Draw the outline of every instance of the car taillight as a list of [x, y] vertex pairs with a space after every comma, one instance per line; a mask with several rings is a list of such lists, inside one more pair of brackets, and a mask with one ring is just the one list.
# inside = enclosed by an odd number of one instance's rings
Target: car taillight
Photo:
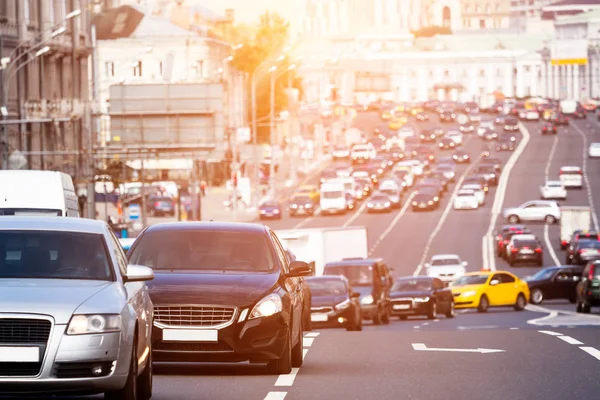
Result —
[[561, 241], [561, 245], [565, 246], [569, 243], [567, 241]]
[[154, 205], [154, 207], [158, 208], [160, 206], [160, 202], [155, 202]]
[[595, 273], [595, 264], [591, 264], [589, 270], [588, 278], [590, 281], [594, 279]]
[[535, 251], [537, 253], [542, 253], [542, 249], [540, 248], [536, 248]]
[[582, 254], [583, 253], [583, 249], [581, 249], [577, 251], [578, 254]]
[[513, 253], [517, 253], [518, 251], [518, 249], [516, 248], [512, 248], [511, 251]]

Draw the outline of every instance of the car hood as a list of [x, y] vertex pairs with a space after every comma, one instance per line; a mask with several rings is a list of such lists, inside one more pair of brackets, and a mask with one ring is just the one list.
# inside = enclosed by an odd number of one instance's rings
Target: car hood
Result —
[[348, 297], [344, 295], [330, 295], [316, 296], [312, 295], [311, 300], [311, 307], [317, 307], [330, 306], [332, 307], [348, 299]]
[[101, 281], [50, 279], [0, 279], [0, 311], [19, 314], [23, 313], [42, 314], [53, 316], [56, 324], [67, 324], [71, 318], [72, 314], [85, 302], [109, 286], [112, 282]]
[[430, 296], [432, 295], [430, 291], [424, 290], [426, 291], [395, 291], [390, 293], [390, 299], [405, 298], [423, 297]]
[[245, 273], [231, 273], [219, 271], [209, 272], [166, 272], [155, 271], [155, 276], [153, 280], [147, 283], [151, 299], [154, 305], [210, 304], [217, 305], [248, 306], [258, 301], [276, 285], [279, 277], [279, 273]]

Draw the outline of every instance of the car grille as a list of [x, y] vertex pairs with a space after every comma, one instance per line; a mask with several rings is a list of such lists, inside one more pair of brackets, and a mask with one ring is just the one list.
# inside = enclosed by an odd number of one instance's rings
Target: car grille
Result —
[[329, 313], [333, 311], [333, 308], [331, 307], [311, 307], [311, 312], [320, 313]]
[[190, 343], [182, 342], [165, 342], [159, 341], [152, 346], [155, 351], [184, 352], [231, 352], [234, 350], [226, 343], [222, 341], [214, 343], [188, 342]]
[[393, 305], [410, 305], [412, 306], [413, 301], [409, 299], [404, 299], [400, 300], [393, 300], [391, 301]]
[[42, 366], [43, 355], [45, 352], [50, 333], [53, 324], [49, 320], [43, 319], [19, 318], [0, 318], [0, 344], [7, 344], [19, 346], [26, 345], [38, 346], [40, 349], [40, 362], [0, 362], [0, 377], [5, 376], [34, 376], [38, 375]]
[[171, 326], [193, 326], [212, 327], [231, 322], [235, 314], [235, 307], [225, 306], [194, 305], [192, 306], [154, 306], [154, 320], [159, 323]]

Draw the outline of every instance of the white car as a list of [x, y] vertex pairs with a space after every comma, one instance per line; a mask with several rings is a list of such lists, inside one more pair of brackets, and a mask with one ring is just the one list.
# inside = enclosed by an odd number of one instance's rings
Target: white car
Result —
[[538, 111], [534, 110], [528, 110], [525, 114], [525, 119], [529, 121], [536, 121], [540, 119], [540, 115]]
[[560, 172], [559, 179], [565, 188], [583, 188], [583, 173], [581, 168], [577, 166], [564, 166], [560, 168]]
[[406, 127], [403, 127], [398, 131], [397, 136], [400, 138], [414, 137], [416, 134], [415, 129], [409, 126], [404, 126]]
[[335, 146], [332, 152], [332, 157], [335, 159], [345, 159], [350, 157], [350, 150], [348, 147], [344, 146]]
[[410, 167], [412, 171], [412, 175], [416, 176], [420, 176], [423, 175], [424, 169], [424, 167], [422, 163], [418, 160], [405, 160], [407, 161], [402, 161], [396, 164], [394, 168], [400, 168], [405, 166]]
[[509, 243], [506, 246], [505, 251], [505, 255], [508, 260], [509, 255], [511, 252], [515, 242], [520, 240], [523, 241], [538, 241], [538, 238], [533, 234], [518, 234], [511, 236]]
[[442, 254], [432, 256], [430, 262], [424, 265], [428, 276], [437, 278], [446, 283], [449, 283], [463, 276], [466, 272], [467, 262], [463, 262], [459, 256], [455, 254]]
[[559, 206], [555, 201], [541, 200], [534, 201], [531, 201], [524, 203], [518, 207], [508, 208], [503, 211], [503, 216], [507, 219], [510, 224], [516, 224], [522, 221], [535, 221], [544, 222], [548, 224], [553, 224], [560, 220], [561, 212]]
[[494, 121], [482, 121], [477, 129], [477, 135], [481, 137], [485, 134], [487, 130], [495, 130]]
[[453, 206], [454, 210], [471, 209], [477, 209], [479, 206], [479, 201], [475, 194], [474, 190], [464, 189], [460, 189], [457, 193], [454, 199]]
[[446, 138], [450, 139], [457, 145], [461, 145], [463, 142], [463, 134], [459, 131], [449, 131], [443, 136]]
[[370, 144], [359, 144], [353, 146], [351, 152], [351, 157], [353, 162], [357, 162], [366, 161], [372, 159], [376, 157], [376, 151], [374, 146]]
[[401, 205], [401, 192], [399, 188], [389, 185], [387, 185], [383, 187], [380, 186], [378, 191], [386, 195], [387, 195], [390, 200], [393, 209], [394, 208], [399, 208]]
[[563, 184], [559, 181], [547, 181], [542, 185], [540, 187], [540, 194], [541, 198], [545, 200], [550, 199], [561, 199], [565, 200], [567, 197], [567, 191]]
[[588, 154], [590, 158], [596, 158], [600, 157], [600, 143], [596, 142], [595, 143], [591, 143]]
[[485, 202], [485, 192], [481, 185], [473, 183], [469, 183], [461, 186], [461, 190], [471, 190], [475, 193], [474, 194], [477, 199], [480, 206], [484, 204]]

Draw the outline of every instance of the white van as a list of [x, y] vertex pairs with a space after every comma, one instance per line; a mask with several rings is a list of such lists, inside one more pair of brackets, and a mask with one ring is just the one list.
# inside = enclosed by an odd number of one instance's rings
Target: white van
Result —
[[0, 175], [0, 215], [39, 216], [56, 216], [79, 217], [79, 205], [73, 182], [70, 176], [64, 173], [53, 171], [29, 170], [1, 170]]
[[344, 183], [339, 181], [327, 181], [320, 186], [320, 204], [321, 214], [336, 214], [340, 213], [343, 214], [347, 211], [346, 196], [346, 189]]

